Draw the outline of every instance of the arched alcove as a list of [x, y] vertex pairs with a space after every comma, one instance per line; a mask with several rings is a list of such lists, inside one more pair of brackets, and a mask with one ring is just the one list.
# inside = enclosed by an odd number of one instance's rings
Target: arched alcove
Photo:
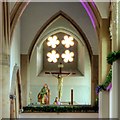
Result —
[[[36, 40], [30, 61], [30, 85], [30, 91], [35, 94], [33, 94], [31, 95], [33, 104], [34, 103], [37, 102], [37, 95], [39, 92], [41, 87], [46, 83], [47, 83], [50, 89], [51, 93], [51, 97], [50, 103], [52, 104], [54, 100], [54, 99], [57, 95], [57, 79], [50, 75], [46, 75], [45, 72], [48, 69], [44, 69], [44, 65], [45, 66], [49, 65], [45, 63], [44, 50], [45, 49], [46, 49], [44, 45], [48, 37], [55, 34], [61, 34], [59, 33], [70, 35], [74, 37], [76, 42], [78, 45], [76, 55], [79, 58], [75, 61], [77, 62], [76, 66], [76, 70], [79, 69], [81, 74], [77, 74], [74, 76], [65, 77], [64, 79], [63, 86], [63, 93], [62, 102], [70, 102], [70, 91], [72, 87], [74, 90], [74, 99], [76, 102], [76, 104], [91, 104], [91, 64], [90, 55], [92, 56], [89, 51], [88, 49], [90, 46], [88, 47], [85, 42], [85, 41], [77, 30], [74, 26], [70, 21], [60, 14], [56, 18], [50, 22], [39, 35]], [[48, 66], [54, 68], [51, 70], [55, 71], [59, 70], [55, 68], [54, 63], [52, 66]], [[67, 71], [69, 71], [69, 64], [66, 68]], [[71, 72], [76, 72], [75, 69], [71, 69], [74, 70]], [[74, 67], [74, 63], [71, 67], [72, 68]], [[43, 74], [39, 74], [42, 72], [43, 72]], [[84, 96], [81, 94], [84, 93]]]
[[[52, 22], [53, 19], [54, 21], [55, 17], [57, 17], [61, 14], [63, 16], [68, 20], [69, 20], [70, 24], [71, 22], [72, 24], [76, 29], [76, 30], [80, 31], [79, 25], [78, 27], [77, 25], [72, 19], [71, 20], [69, 16], [67, 16], [67, 14], [62, 13], [58, 12], [55, 16], [54, 14], [53, 17], [46, 22], [45, 23], [41, 28], [40, 26], [40, 31], [39, 29], [37, 33], [36, 31], [36, 34], [32, 42], [31, 46], [29, 50], [29, 58], [31, 58], [31, 59], [35, 57], [36, 60], [36, 55], [34, 54], [36, 51], [37, 46], [39, 50], [38, 43], [39, 40], [38, 39], [41, 34], [42, 33], [43, 33], [45, 28], [47, 28], [45, 27], [49, 25], [48, 24]], [[81, 37], [86, 41], [85, 44], [85, 48], [87, 45], [87, 49], [86, 49], [88, 53], [87, 53], [89, 57], [90, 54], [90, 59], [92, 62], [91, 58], [92, 60], [92, 51], [93, 53], [91, 46], [90, 44], [89, 46], [89, 43], [85, 34], [81, 31], [80, 33], [79, 31], [79, 37], [81, 34]], [[70, 31], [65, 29], [64, 27], [63, 29], [65, 34], [66, 33], [72, 34], [76, 37], [73, 32]], [[36, 80], [40, 78], [34, 77], [34, 81], [36, 78]], [[52, 34], [55, 32], [51, 31], [51, 35]], [[35, 64], [36, 66], [36, 62], [33, 66], [33, 69]], [[42, 45], [40, 42], [39, 46], [41, 44]], [[58, 32], [57, 29], [56, 32]], [[42, 38], [41, 38], [42, 40], [44, 39]], [[34, 72], [30, 73], [33, 74], [33, 73]], [[32, 77], [32, 79], [31, 82], [33, 79]], [[44, 36], [46, 36], [45, 34]], [[82, 42], [82, 39], [81, 40]]]

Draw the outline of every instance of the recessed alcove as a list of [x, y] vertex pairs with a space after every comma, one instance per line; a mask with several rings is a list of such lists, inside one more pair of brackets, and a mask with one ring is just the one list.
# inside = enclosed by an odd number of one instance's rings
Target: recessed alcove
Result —
[[[63, 102], [67, 102], [67, 103], [71, 101], [70, 92], [72, 88], [74, 91], [74, 99], [75, 103], [79, 105], [83, 105], [85, 104], [90, 105], [91, 103], [91, 66], [89, 53], [86, 45], [83, 38], [82, 37], [75, 27], [71, 24], [69, 20], [67, 20], [64, 16], [60, 15], [57, 17], [49, 24], [47, 26], [42, 32], [39, 37], [37, 41], [37, 44], [32, 54], [32, 56], [30, 62], [30, 91], [35, 94], [31, 94], [32, 102], [35, 103], [37, 102], [37, 96], [41, 89], [44, 84], [47, 83], [50, 89], [50, 104], [53, 104], [55, 97], [59, 95], [58, 94], [57, 89], [58, 83], [57, 79], [54, 76], [50, 75], [44, 73], [46, 72], [59, 71], [58, 66], [59, 62], [62, 62], [64, 65], [63, 72], [72, 72], [77, 73], [63, 78], [63, 82], [62, 97], [61, 101]], [[47, 50], [51, 50], [51, 48], [47, 47], [46, 44], [48, 37], [55, 35], [59, 36], [60, 41], [64, 35], [72, 36], [74, 38], [75, 44], [75, 49], [74, 47], [72, 48], [71, 46], [70, 50], [74, 50], [72, 51], [75, 52], [75, 59], [76, 60], [71, 63], [63, 63], [61, 58], [60, 61], [56, 63], [48, 63], [46, 55]], [[60, 48], [64, 46], [60, 45], [57, 47]], [[64, 50], [62, 49], [58, 52], [63, 52]]]

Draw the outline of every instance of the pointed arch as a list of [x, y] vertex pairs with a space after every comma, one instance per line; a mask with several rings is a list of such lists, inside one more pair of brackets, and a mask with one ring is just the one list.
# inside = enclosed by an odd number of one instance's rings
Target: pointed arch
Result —
[[37, 32], [33, 40], [32, 41], [34, 42], [32, 42], [28, 52], [29, 58], [30, 61], [33, 52], [35, 48], [38, 41], [38, 39], [39, 37], [49, 24], [55, 20], [57, 18], [59, 17], [57, 16], [62, 16], [63, 17], [70, 22], [79, 33], [80, 35], [83, 39], [86, 45], [89, 52], [90, 60], [91, 60], [93, 53], [92, 49], [86, 36], [82, 30], [73, 19], [68, 16], [67, 14], [62, 11], [60, 11], [58, 12], [51, 17]]
[[10, 13], [10, 45], [12, 41], [11, 42], [13, 34], [15, 27], [17, 23], [21, 17], [23, 13], [30, 1], [29, 0], [25, 0], [22, 2], [16, 2]]
[[[21, 17], [23, 13], [29, 4], [31, 0], [23, 0], [23, 2], [16, 2], [10, 14], [10, 44], [12, 42], [12, 38], [15, 27], [17, 23]], [[86, 5], [86, 9], [88, 6], [89, 8], [93, 13], [94, 18], [93, 18], [95, 22], [96, 26], [96, 29], [95, 27], [98, 37], [99, 35], [100, 21], [101, 17], [99, 11], [96, 6], [94, 2], [88, 2], [87, 7]], [[85, 3], [87, 2], [82, 2]]]

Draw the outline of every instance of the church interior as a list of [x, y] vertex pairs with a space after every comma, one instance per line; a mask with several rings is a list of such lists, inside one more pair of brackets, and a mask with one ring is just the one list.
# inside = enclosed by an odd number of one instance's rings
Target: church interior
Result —
[[119, 93], [120, 77], [120, 4], [119, 0], [113, 1], [103, 1], [89, 0], [91, 1], [83, 0], [49, 1], [38, 1], [26, 0], [18, 1], [14, 0], [11, 2], [2, 0], [4, 1], [0, 1], [0, 92], [1, 96], [0, 103], [0, 118], [73, 118], [113, 118], [120, 119], [120, 97]]

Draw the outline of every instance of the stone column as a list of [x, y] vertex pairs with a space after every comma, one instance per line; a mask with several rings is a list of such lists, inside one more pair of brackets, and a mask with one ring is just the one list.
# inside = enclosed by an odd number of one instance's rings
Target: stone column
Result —
[[1, 94], [2, 100], [2, 109], [0, 111], [2, 110], [2, 118], [10, 118], [10, 102], [9, 98], [10, 84], [10, 64], [9, 66], [10, 60], [9, 53], [10, 47], [9, 49], [10, 33], [10, 24], [9, 17], [10, 19], [9, 14], [9, 3], [5, 2], [0, 3], [3, 5], [1, 5], [2, 7], [2, 17], [1, 17], [3, 21], [2, 22], [2, 50], [0, 50], [0, 67], [2, 68], [1, 73], [1, 79], [0, 81], [2, 81], [2, 91], [1, 89], [2, 96]]
[[[120, 81], [120, 59], [118, 60], [117, 60], [113, 63], [112, 68], [112, 88], [110, 92], [110, 109], [109, 114], [110, 112], [110, 118], [119, 118], [120, 120], [120, 101], [119, 103], [120, 99], [119, 89]], [[113, 2], [111, 6], [112, 12], [111, 24], [110, 28], [112, 43], [112, 51], [116, 51], [120, 50], [120, 22], [119, 24], [120, 20], [120, 2], [115, 2], [114, 4]]]
[[[106, 58], [107, 60], [107, 56], [110, 51], [110, 44], [109, 29], [109, 20], [107, 19], [103, 19], [101, 20], [100, 33], [100, 40], [99, 45], [100, 43], [99, 47], [100, 45], [99, 65], [99, 84], [102, 84], [106, 78], [106, 77], [108, 74], [110, 67], [108, 64]], [[108, 99], [104, 99], [108, 97], [107, 93], [104, 92], [106, 91], [102, 91], [99, 96], [99, 117], [102, 118], [102, 117], [104, 118], [108, 118], [109, 114], [108, 109], [109, 106], [105, 104], [110, 102], [109, 101]], [[107, 111], [104, 111], [105, 110]]]
[[120, 78], [119, 73], [120, 75], [120, 60], [117, 60], [117, 61], [113, 63], [112, 70], [112, 88], [110, 92], [110, 118], [118, 118], [119, 112], [118, 114], [118, 109], [120, 109], [118, 106], [118, 104], [119, 92], [118, 94], [119, 90], [118, 88], [119, 86], [117, 85], [120, 85], [119, 82], [120, 84], [119, 80]]
[[107, 91], [101, 91], [99, 94], [99, 107], [100, 105], [99, 110], [99, 118], [109, 118], [109, 113], [108, 115], [109, 111], [109, 92]]
[[2, 57], [3, 58], [2, 61], [2, 117], [5, 118], [9, 118], [10, 116], [10, 103], [9, 96], [10, 92], [9, 94], [10, 88], [10, 72], [9, 59], [9, 55], [5, 54], [3, 54]]

